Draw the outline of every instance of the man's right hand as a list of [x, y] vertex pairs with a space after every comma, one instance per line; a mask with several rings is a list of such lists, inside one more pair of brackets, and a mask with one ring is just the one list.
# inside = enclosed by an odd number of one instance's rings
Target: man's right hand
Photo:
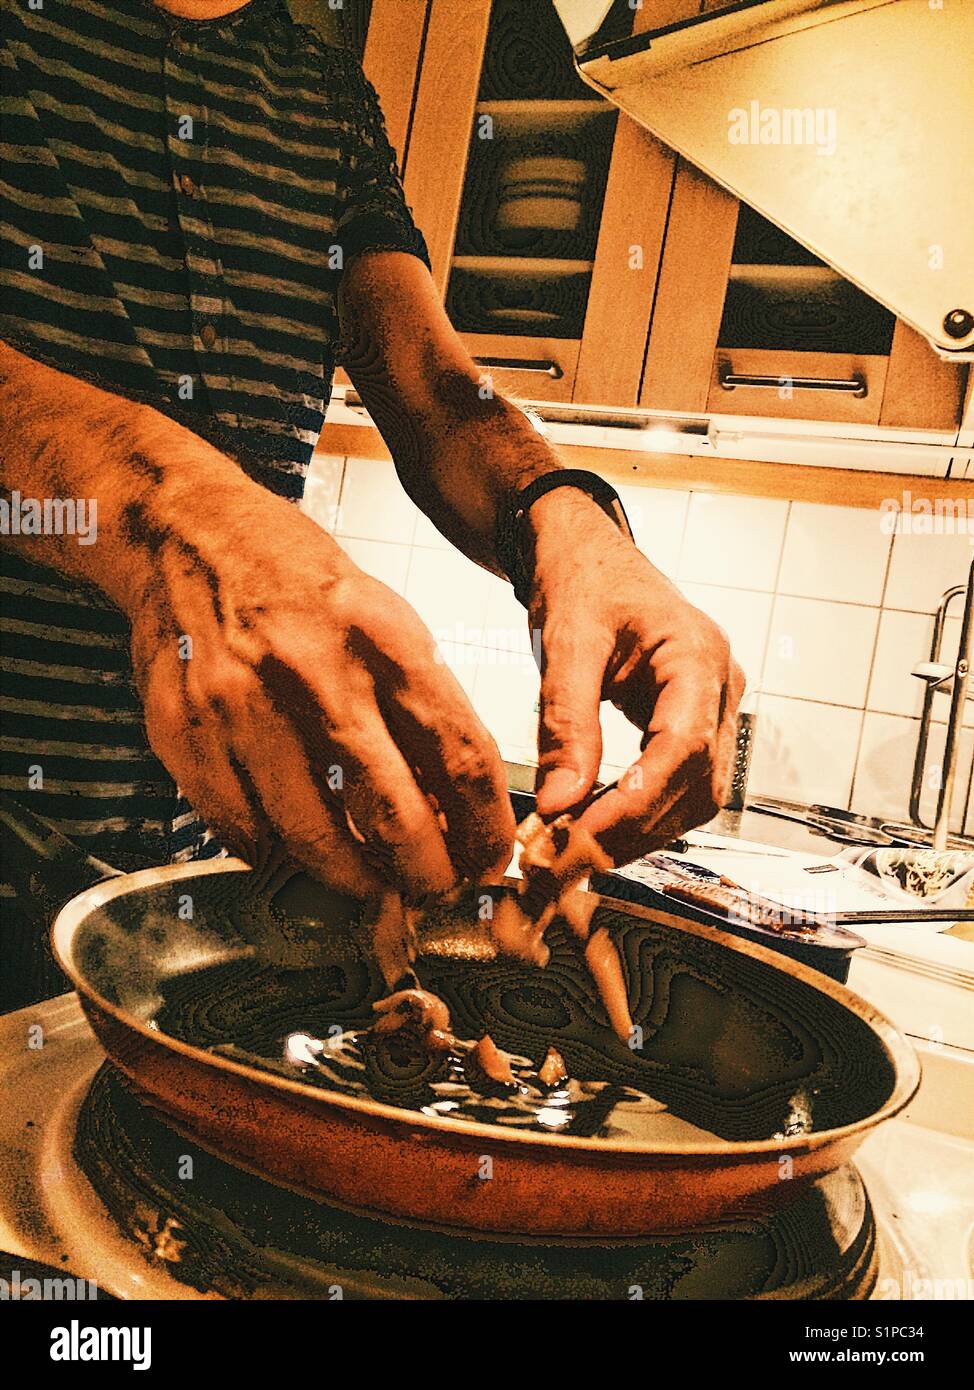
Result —
[[357, 895], [392, 887], [413, 896], [505, 867], [513, 844], [514, 825], [499, 753], [416, 613], [394, 593], [356, 568], [332, 538], [308, 517], [246, 477], [236, 462], [169, 418], [44, 365], [0, 341], [0, 416], [5, 438], [0, 483], [29, 497], [74, 496], [97, 501], [97, 543], [79, 546], [70, 534], [4, 537], [26, 556], [101, 589], [131, 620], [134, 665], [152, 745], [195, 809], [229, 846], [256, 865], [278, 849], [330, 885]]
[[433, 638], [412, 608], [389, 588], [359, 570], [320, 527], [287, 503], [249, 486], [225, 497], [218, 524], [194, 527], [192, 516], [159, 539], [154, 572], [132, 613], [133, 659], [151, 744], [193, 806], [226, 844], [251, 863], [262, 863], [275, 845], [332, 887], [360, 895], [392, 885], [409, 895], [447, 890], [461, 880], [504, 869], [512, 849], [514, 826], [499, 752], [449, 668], [438, 659]]

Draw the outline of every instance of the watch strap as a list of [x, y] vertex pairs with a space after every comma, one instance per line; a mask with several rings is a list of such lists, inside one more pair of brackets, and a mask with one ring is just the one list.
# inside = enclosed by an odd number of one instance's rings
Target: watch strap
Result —
[[634, 539], [621, 499], [614, 487], [599, 475], [587, 470], [559, 469], [542, 475], [534, 479], [518, 492], [498, 519], [496, 549], [498, 561], [511, 581], [517, 598], [523, 604], [527, 605], [533, 574], [533, 557], [525, 524], [528, 511], [540, 498], [557, 488], [572, 487], [585, 493], [600, 507], [629, 539]]

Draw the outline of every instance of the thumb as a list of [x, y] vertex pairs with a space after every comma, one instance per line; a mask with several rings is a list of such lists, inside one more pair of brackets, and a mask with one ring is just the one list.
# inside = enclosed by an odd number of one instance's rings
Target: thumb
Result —
[[555, 816], [573, 808], [590, 790], [596, 779], [603, 749], [599, 713], [604, 675], [613, 647], [609, 634], [575, 620], [568, 624], [546, 625], [542, 635], [542, 662], [539, 731], [539, 768], [536, 786], [537, 810], [543, 817]]

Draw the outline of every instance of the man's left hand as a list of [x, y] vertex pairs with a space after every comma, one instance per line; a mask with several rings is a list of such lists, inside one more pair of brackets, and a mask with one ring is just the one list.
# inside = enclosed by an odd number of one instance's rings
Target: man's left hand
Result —
[[541, 632], [542, 672], [539, 747], [538, 809], [545, 819], [578, 806], [596, 781], [602, 752], [599, 706], [603, 699], [615, 704], [642, 733], [642, 755], [620, 778], [618, 788], [602, 796], [580, 815], [578, 823], [594, 835], [617, 864], [627, 863], [712, 818], [727, 797], [734, 760], [737, 709], [744, 687], [744, 674], [731, 655], [727, 636], [708, 616], [690, 604], [587, 496], [568, 487], [547, 493], [532, 506], [528, 519], [534, 535], [535, 567], [529, 610], [532, 629]]

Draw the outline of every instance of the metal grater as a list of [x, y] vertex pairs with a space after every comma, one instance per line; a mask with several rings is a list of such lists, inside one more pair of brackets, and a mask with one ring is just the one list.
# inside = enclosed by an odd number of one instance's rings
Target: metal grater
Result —
[[726, 803], [726, 809], [740, 811], [744, 810], [746, 789], [754, 741], [756, 734], [756, 714], [741, 712], [738, 717], [734, 765], [729, 799]]

